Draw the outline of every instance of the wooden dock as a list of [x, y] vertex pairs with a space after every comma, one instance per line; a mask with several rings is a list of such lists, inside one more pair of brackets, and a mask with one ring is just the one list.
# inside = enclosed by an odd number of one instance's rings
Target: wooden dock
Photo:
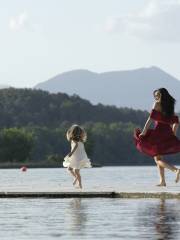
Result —
[[180, 199], [180, 192], [130, 192], [117, 192], [113, 191], [105, 192], [88, 192], [78, 191], [76, 192], [0, 192], [0, 198], [125, 198], [129, 199], [148, 198], [152, 198], [171, 199]]

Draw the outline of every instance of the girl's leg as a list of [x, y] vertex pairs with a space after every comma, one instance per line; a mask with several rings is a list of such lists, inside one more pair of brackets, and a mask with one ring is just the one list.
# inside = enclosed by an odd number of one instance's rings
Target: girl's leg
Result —
[[165, 177], [165, 173], [164, 175], [165, 170], [164, 167], [160, 166], [158, 163], [158, 159], [161, 159], [159, 157], [161, 156], [156, 156], [158, 157], [154, 157], [154, 159], [157, 165], [159, 171], [160, 179], [160, 184], [156, 185], [159, 186], [166, 186]]
[[67, 169], [70, 174], [75, 178], [76, 178], [76, 174], [74, 172], [73, 168], [69, 167]]
[[75, 186], [77, 181], [78, 181], [78, 180], [77, 176], [76, 176], [73, 182], [74, 187]]
[[80, 169], [75, 169], [75, 173], [77, 177], [77, 181], [79, 182], [79, 186], [82, 190], [82, 184], [81, 180]]

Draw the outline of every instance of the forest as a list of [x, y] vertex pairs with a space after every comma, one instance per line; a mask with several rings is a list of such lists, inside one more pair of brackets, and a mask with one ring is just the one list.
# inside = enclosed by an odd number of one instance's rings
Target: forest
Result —
[[[57, 167], [62, 165], [63, 158], [70, 150], [70, 145], [65, 136], [67, 129], [73, 124], [80, 124], [85, 128], [88, 134], [88, 139], [85, 145], [90, 159], [95, 166], [140, 165], [149, 165], [154, 164], [152, 159], [139, 153], [136, 149], [133, 142], [133, 130], [138, 127], [142, 128], [148, 116], [148, 111], [135, 110], [128, 108], [120, 108], [113, 106], [107, 106], [100, 104], [94, 105], [76, 95], [70, 96], [62, 93], [52, 94], [41, 90], [8, 88], [0, 90], [0, 111], [1, 115], [0, 120], [0, 167], [15, 166], [18, 164], [26, 164], [32, 166], [52, 166]], [[179, 155], [171, 156], [172, 162], [178, 162]]]

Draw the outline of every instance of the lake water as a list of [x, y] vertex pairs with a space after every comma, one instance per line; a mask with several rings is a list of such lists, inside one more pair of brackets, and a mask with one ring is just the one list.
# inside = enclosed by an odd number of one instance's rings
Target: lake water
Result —
[[[75, 198], [65, 199], [20, 199], [0, 199], [0, 239], [3, 240], [27, 240], [74, 239], [111, 239], [135, 240], [144, 239], [161, 240], [180, 239], [180, 200], [142, 199], [108, 199], [104, 198], [84, 199]], [[84, 186], [84, 191], [124, 190], [133, 191], [141, 189], [147, 190], [147, 188], [157, 191], [157, 187], [153, 187], [158, 181], [156, 167], [107, 167], [82, 170], [82, 175]], [[29, 169], [24, 173], [17, 169], [12, 170], [0, 170], [0, 191], [80, 191], [71, 187], [71, 177], [66, 173], [65, 169]], [[171, 191], [180, 192], [180, 184], [174, 184], [174, 175], [167, 171], [167, 182], [168, 186], [166, 190]], [[164, 189], [158, 191], [166, 191]]]

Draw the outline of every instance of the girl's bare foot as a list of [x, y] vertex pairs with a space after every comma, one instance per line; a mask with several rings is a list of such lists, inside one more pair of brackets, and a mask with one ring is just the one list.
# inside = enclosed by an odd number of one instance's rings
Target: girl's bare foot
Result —
[[179, 168], [176, 172], [176, 177], [175, 182], [178, 183], [180, 179], [180, 170]]
[[81, 189], [82, 191], [82, 186], [78, 185], [74, 185], [75, 188], [77, 189]]
[[165, 182], [161, 182], [161, 183], [156, 185], [156, 186], [161, 187], [166, 187], [166, 183]]
[[77, 178], [75, 178], [73, 182], [73, 186], [75, 186], [77, 182]]

